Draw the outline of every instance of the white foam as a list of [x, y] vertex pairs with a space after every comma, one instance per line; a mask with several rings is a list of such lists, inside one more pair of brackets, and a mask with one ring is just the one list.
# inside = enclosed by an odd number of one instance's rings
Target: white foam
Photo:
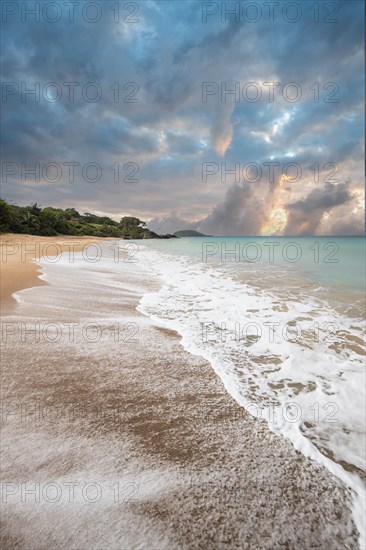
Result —
[[[272, 431], [289, 439], [297, 450], [326, 467], [352, 490], [354, 519], [360, 534], [360, 547], [365, 549], [365, 486], [356, 471], [365, 469], [365, 378], [364, 357], [350, 346], [350, 338], [357, 338], [357, 346], [361, 344], [363, 321], [341, 315], [327, 301], [317, 299], [313, 289], [293, 290], [256, 288], [235, 277], [235, 266], [201, 264], [189, 257], [172, 255], [144, 247], [141, 264], [160, 276], [164, 284], [158, 292], [145, 294], [137, 309], [159, 324], [175, 330], [182, 335], [182, 344], [188, 352], [202, 356], [210, 362], [231, 395], [252, 414], [266, 419]], [[355, 468], [353, 473], [342, 468], [341, 461]], [[297, 323], [300, 333], [291, 330], [291, 323]], [[281, 266], [281, 278], [287, 272]]]
[[[140, 245], [139, 264], [125, 266], [107, 257], [101, 263], [89, 265], [78, 253], [71, 264], [65, 256], [59, 259], [57, 269], [47, 270], [47, 262], [41, 261], [43, 272], [41, 278], [51, 283], [51, 287], [20, 291], [14, 297], [32, 312], [42, 296], [42, 315], [56, 310], [62, 315], [56, 289], [62, 284], [65, 291], [78, 288], [78, 303], [65, 303], [65, 315], [71, 308], [74, 317], [78, 315], [89, 322], [103, 320], [102, 300], [106, 300], [105, 323], [111, 320], [110, 304], [118, 302], [118, 288], [126, 289], [135, 297], [146, 292], [146, 273], [155, 273], [164, 283], [159, 291], [145, 294], [137, 309], [162, 326], [173, 329], [181, 334], [183, 347], [191, 353], [202, 356], [210, 362], [233, 398], [253, 415], [265, 418], [271, 430], [290, 440], [296, 449], [326, 467], [352, 490], [354, 519], [360, 534], [360, 548], [366, 548], [364, 520], [365, 514], [365, 490], [361, 480], [356, 474], [345, 470], [338, 462], [344, 461], [360, 469], [365, 468], [365, 372], [363, 358], [349, 347], [348, 335], [359, 339], [362, 335], [362, 320], [345, 317], [335, 311], [332, 305], [315, 297], [321, 288], [302, 289], [301, 297], [298, 290], [256, 288], [243, 280], [243, 273], [238, 274], [233, 265], [202, 264], [187, 257], [158, 252]], [[295, 320], [302, 329], [301, 338], [283, 338], [283, 328]], [[336, 342], [329, 340], [329, 331], [324, 329], [326, 323], [334, 323], [338, 328]], [[247, 338], [243, 338], [243, 328], [249, 323], [256, 323], [261, 331], [260, 338], [255, 338], [255, 326], [248, 327]], [[108, 354], [108, 340], [103, 340], [92, 353]], [[91, 292], [97, 292], [99, 287], [104, 291], [96, 306], [90, 298]], [[283, 266], [278, 271], [278, 281], [285, 281], [289, 274]], [[129, 282], [119, 274], [127, 266], [131, 277]], [[301, 418], [293, 420], [291, 411], [298, 412], [300, 407]], [[334, 461], [322, 453], [320, 447], [333, 454]], [[248, 266], [252, 280], [255, 267]], [[206, 338], [201, 328], [208, 324]], [[237, 338], [237, 322], [241, 333], [241, 339]], [[272, 275], [276, 274], [275, 268], [271, 266]], [[318, 322], [318, 330], [311, 329]], [[338, 419], [334, 423], [325, 420]], [[141, 274], [141, 266], [146, 272]]]

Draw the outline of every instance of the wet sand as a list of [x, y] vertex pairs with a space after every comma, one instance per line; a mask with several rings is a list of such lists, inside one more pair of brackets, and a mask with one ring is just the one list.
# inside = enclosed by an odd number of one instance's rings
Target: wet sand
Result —
[[0, 234], [0, 271], [1, 275], [0, 298], [0, 304], [4, 313], [13, 307], [16, 302], [12, 295], [15, 292], [22, 289], [45, 284], [39, 277], [40, 269], [36, 262], [42, 255], [42, 253], [51, 257], [60, 252], [80, 252], [87, 244], [109, 240], [96, 237], [79, 237], [74, 236], [56, 237], [45, 237], [30, 235], [6, 233], [7, 234]]
[[[120, 271], [118, 292], [107, 286], [89, 288], [75, 282], [73, 268], [63, 274], [63, 286], [58, 288], [50, 265], [50, 285], [28, 289], [23, 302], [7, 310], [2, 323], [13, 323], [16, 328], [3, 338], [2, 383], [2, 474], [3, 484], [2, 523], [2, 547], [8, 549], [158, 549], [203, 549], [358, 548], [357, 533], [347, 504], [349, 496], [342, 483], [324, 469], [295, 451], [289, 443], [271, 433], [266, 423], [253, 418], [235, 403], [207, 362], [185, 352], [176, 333], [159, 327], [135, 310], [144, 286], [158, 289], [158, 282], [150, 279], [136, 265], [123, 265]], [[29, 335], [22, 342], [20, 324], [57, 323], [62, 327], [74, 322], [79, 329], [87, 319], [103, 326], [102, 337], [96, 344], [84, 340], [77, 329], [72, 341], [65, 331], [59, 341]], [[117, 318], [122, 329], [121, 336], [116, 340], [112, 326]], [[138, 328], [136, 336], [131, 338], [129, 322]], [[40, 493], [38, 497], [25, 492], [31, 487]], [[74, 484], [74, 495], [70, 495], [70, 484]], [[34, 283], [28, 274], [27, 286]]]

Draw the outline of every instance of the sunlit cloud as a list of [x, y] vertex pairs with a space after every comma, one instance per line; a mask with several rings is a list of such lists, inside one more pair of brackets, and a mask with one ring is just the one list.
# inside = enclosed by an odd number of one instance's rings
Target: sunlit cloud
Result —
[[[260, 23], [240, 25], [229, 19], [224, 25], [219, 16], [208, 25], [202, 24], [200, 3], [159, 2], [147, 1], [140, 5], [136, 24], [114, 23], [112, 12], [95, 25], [56, 23], [25, 24], [14, 21], [4, 26], [3, 41], [5, 55], [2, 66], [4, 78], [11, 82], [78, 82], [98, 81], [104, 87], [100, 102], [88, 103], [79, 92], [74, 102], [21, 101], [19, 94], [5, 101], [2, 128], [7, 138], [3, 143], [3, 161], [19, 163], [79, 162], [81, 166], [98, 161], [105, 171], [99, 185], [88, 184], [79, 176], [72, 185], [63, 178], [57, 183], [28, 180], [26, 185], [15, 175], [2, 185], [2, 194], [7, 200], [20, 204], [32, 202], [99, 212], [119, 218], [123, 212], [155, 221], [155, 229], [189, 224], [213, 234], [251, 234], [360, 233], [363, 229], [363, 131], [363, 3], [350, 1], [342, 3], [342, 33], [335, 25], [311, 24], [304, 20], [290, 26], [285, 22], [264, 26]], [[220, 171], [203, 185], [202, 162], [226, 163], [227, 170], [253, 162], [262, 167], [270, 160], [280, 164], [273, 182], [263, 175], [254, 185], [244, 179], [223, 183]], [[108, 167], [118, 162], [121, 167], [130, 162], [138, 164], [138, 182], [130, 187], [122, 181], [115, 183]], [[216, 82], [219, 91], [222, 83], [232, 90], [239, 83], [240, 96], [214, 94], [205, 104], [202, 100], [202, 82]], [[302, 89], [302, 98], [296, 103], [286, 102], [281, 91], [286, 82], [296, 82]], [[256, 82], [264, 94], [258, 102], [246, 101], [241, 91], [248, 82]], [[289, 162], [297, 163], [302, 169], [301, 180], [294, 182], [282, 178], [282, 167]], [[124, 84], [134, 82], [138, 88], [136, 103], [126, 102]], [[338, 103], [327, 103], [324, 99], [331, 90], [323, 87], [334, 81], [339, 88]], [[279, 82], [275, 89], [273, 101], [268, 101], [268, 82]], [[329, 162], [339, 167], [329, 188]], [[117, 101], [110, 87], [118, 82], [121, 95]], [[319, 102], [314, 101], [314, 84], [319, 81]], [[301, 43], [305, 32], [309, 39], [304, 47]], [[310, 169], [319, 165], [319, 177]]]

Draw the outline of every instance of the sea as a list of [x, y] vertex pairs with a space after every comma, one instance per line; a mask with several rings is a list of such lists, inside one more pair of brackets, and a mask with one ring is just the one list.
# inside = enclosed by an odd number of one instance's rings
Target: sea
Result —
[[[360, 549], [366, 548], [365, 523], [366, 388], [365, 363], [365, 239], [356, 237], [311, 237], [307, 238], [257, 237], [191, 237], [184, 238], [129, 241], [105, 241], [86, 246], [82, 253], [40, 259], [42, 278], [51, 285], [21, 291], [15, 294], [19, 307], [16, 316], [30, 320], [39, 309], [37, 321], [50, 312], [54, 317], [103, 321], [108, 325], [121, 317], [119, 298], [121, 290], [131, 298], [131, 306], [152, 320], [154, 325], [176, 331], [185, 350], [206, 359], [234, 400], [260, 422], [264, 422], [272, 432], [290, 441], [296, 450], [327, 468], [349, 488], [353, 517], [360, 535]], [[85, 354], [109, 355], [108, 342], [102, 339], [97, 347], [82, 343]], [[79, 297], [64, 303], [65, 295]]]
[[119, 246], [127, 252], [127, 261], [135, 262], [162, 283], [159, 291], [147, 292], [141, 300], [137, 310], [153, 319], [155, 323], [178, 332], [183, 346], [188, 352], [204, 357], [211, 365], [232, 397], [259, 421], [266, 422], [273, 432], [288, 439], [298, 451], [323, 465], [348, 486], [352, 494], [354, 519], [360, 533], [360, 548], [366, 548], [365, 529], [366, 385], [365, 368], [365, 239], [360, 237], [308, 237], [304, 238], [260, 237], [188, 237], [167, 240], [125, 241]]

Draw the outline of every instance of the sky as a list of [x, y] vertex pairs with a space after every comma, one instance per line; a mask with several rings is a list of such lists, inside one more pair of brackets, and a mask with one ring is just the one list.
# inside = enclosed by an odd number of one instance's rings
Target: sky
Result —
[[1, 133], [2, 155], [1, 197], [14, 204], [25, 205], [32, 203], [106, 215], [117, 219], [130, 214], [148, 222], [149, 228], [162, 234], [188, 228], [215, 235], [364, 235], [364, 28], [364, 3], [359, 0], [282, 2], [207, 2], [183, 0], [108, 1], [2, 1], [2, 114]]

